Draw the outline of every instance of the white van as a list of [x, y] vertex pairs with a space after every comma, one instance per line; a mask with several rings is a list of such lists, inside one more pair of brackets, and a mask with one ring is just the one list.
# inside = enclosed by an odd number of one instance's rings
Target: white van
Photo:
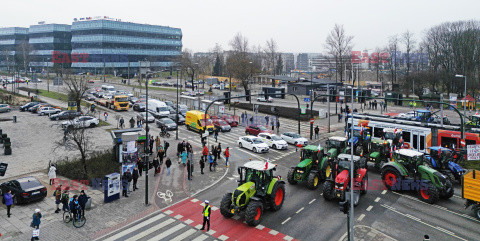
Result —
[[153, 99], [149, 99], [148, 104], [148, 109], [156, 113], [157, 113], [158, 116], [163, 117], [167, 117], [170, 113], [170, 112], [166, 103], [158, 100]]
[[110, 85], [102, 85], [101, 87], [102, 91], [107, 92], [113, 95], [115, 95], [116, 91], [115, 92], [115, 87]]

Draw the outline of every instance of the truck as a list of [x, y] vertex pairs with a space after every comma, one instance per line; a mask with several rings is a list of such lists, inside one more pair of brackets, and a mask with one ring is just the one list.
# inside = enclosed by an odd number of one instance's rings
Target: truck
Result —
[[126, 112], [129, 108], [129, 101], [128, 96], [124, 95], [116, 95], [112, 97], [114, 98], [108, 99], [104, 99], [106, 98], [100, 99], [96, 99], [95, 102], [98, 106], [99, 105], [118, 111], [125, 110]]
[[192, 130], [200, 133], [204, 133], [206, 130], [211, 134], [214, 130], [214, 126], [212, 120], [210, 119], [210, 115], [207, 114], [206, 119], [205, 118], [205, 113], [202, 111], [195, 110], [191, 110], [186, 112], [185, 124], [188, 130]]

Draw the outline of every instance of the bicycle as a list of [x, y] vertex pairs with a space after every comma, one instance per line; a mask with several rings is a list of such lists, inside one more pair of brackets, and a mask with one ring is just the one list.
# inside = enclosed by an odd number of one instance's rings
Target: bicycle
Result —
[[86, 222], [86, 219], [81, 210], [79, 210], [77, 216], [79, 216], [75, 219], [74, 220], [73, 215], [69, 209], [68, 211], [64, 211], [63, 217], [63, 221], [66, 223], [68, 223], [73, 220], [73, 226], [77, 227], [75, 228], [79, 228], [83, 227]]
[[160, 134], [160, 137], [162, 137], [170, 138], [170, 133], [166, 131], [164, 132], [160, 132], [159, 136]]

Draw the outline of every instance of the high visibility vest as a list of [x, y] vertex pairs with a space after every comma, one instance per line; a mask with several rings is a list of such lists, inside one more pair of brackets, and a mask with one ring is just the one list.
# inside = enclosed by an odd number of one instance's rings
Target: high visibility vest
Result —
[[210, 211], [210, 206], [208, 203], [205, 207], [203, 212], [204, 216], [205, 217], [209, 217]]

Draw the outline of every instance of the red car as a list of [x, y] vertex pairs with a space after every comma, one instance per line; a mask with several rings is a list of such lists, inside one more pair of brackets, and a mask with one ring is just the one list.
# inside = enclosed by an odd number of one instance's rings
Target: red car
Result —
[[238, 116], [224, 115], [220, 118], [225, 121], [232, 127], [237, 127], [239, 122], [239, 120]]
[[260, 133], [268, 133], [273, 134], [273, 132], [264, 126], [260, 125], [248, 125], [245, 131], [246, 135], [253, 135], [257, 136]]

